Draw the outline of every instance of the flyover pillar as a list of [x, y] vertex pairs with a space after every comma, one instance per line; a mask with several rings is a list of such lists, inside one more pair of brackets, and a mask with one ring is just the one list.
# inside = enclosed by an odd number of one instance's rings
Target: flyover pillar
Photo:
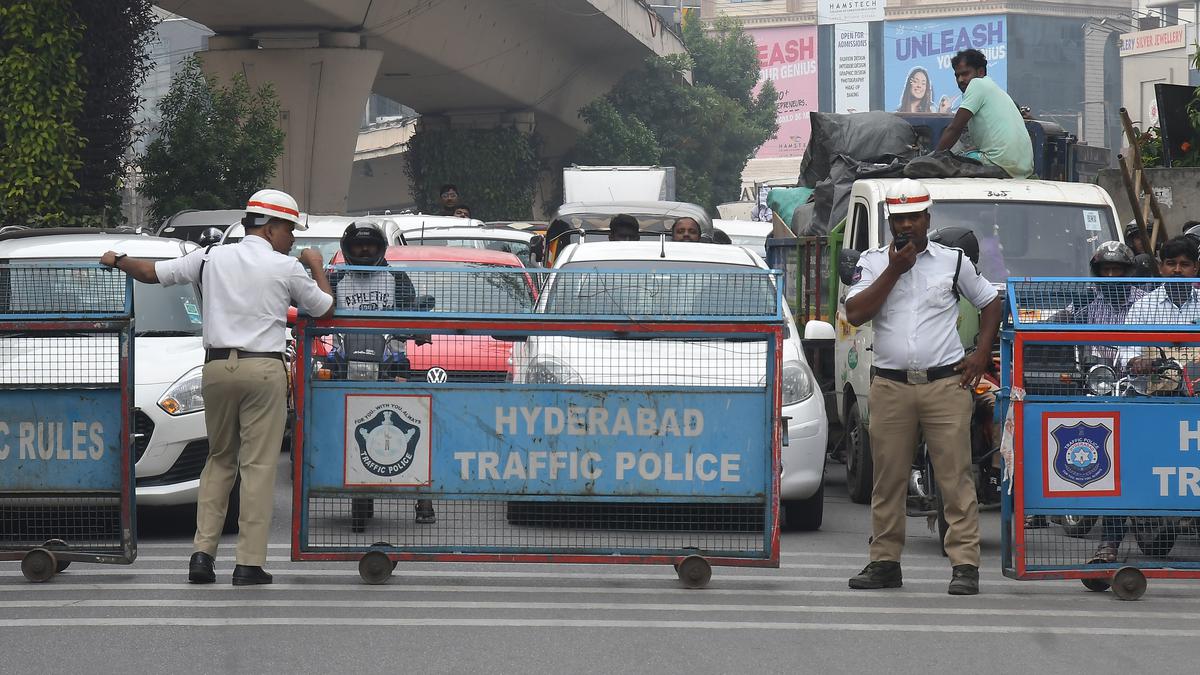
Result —
[[362, 48], [361, 35], [351, 32], [310, 33], [301, 34], [258, 34], [254, 36], [218, 35], [209, 38], [209, 49], [199, 54], [204, 72], [227, 81], [238, 73], [244, 74], [252, 90], [270, 82], [278, 96], [281, 110], [280, 125], [285, 135], [283, 155], [278, 162], [272, 186], [287, 191], [295, 197], [303, 210], [314, 213], [346, 213], [356, 142], [365, 106], [381, 62], [382, 52]]

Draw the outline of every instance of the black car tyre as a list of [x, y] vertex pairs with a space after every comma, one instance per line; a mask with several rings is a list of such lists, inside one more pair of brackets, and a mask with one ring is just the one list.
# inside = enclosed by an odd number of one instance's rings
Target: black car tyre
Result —
[[873, 464], [868, 430], [861, 420], [857, 401], [850, 405], [847, 415], [846, 424], [846, 480], [848, 493], [852, 502], [860, 504], [870, 503], [873, 481]]
[[783, 528], [790, 531], [818, 531], [823, 521], [823, 501], [824, 485], [823, 480], [821, 484], [813, 495], [806, 499], [781, 501], [783, 516]]

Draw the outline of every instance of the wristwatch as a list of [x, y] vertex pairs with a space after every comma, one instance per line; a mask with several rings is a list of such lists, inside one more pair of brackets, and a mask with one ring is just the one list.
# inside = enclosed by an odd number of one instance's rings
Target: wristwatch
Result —
[[118, 268], [119, 261], [128, 256], [126, 253], [117, 253], [114, 258], [113, 262], [111, 266], [113, 268]]

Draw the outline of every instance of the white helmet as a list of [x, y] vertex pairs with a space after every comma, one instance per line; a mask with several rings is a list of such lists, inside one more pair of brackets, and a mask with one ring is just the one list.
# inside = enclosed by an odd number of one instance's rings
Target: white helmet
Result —
[[933, 203], [928, 189], [918, 180], [905, 178], [893, 184], [886, 193], [886, 203], [888, 215], [897, 214], [914, 213], [928, 209]]
[[295, 230], [307, 230], [307, 225], [301, 220], [298, 205], [295, 199], [286, 193], [276, 189], [264, 189], [256, 192], [249, 198], [245, 211], [248, 214], [256, 214], [270, 218], [277, 218], [289, 221], [295, 224]]

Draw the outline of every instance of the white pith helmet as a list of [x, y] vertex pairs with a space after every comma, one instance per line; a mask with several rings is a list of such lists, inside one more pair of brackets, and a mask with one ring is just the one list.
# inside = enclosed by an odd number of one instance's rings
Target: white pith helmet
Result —
[[888, 214], [897, 214], [914, 213], [928, 209], [933, 203], [929, 191], [920, 181], [906, 178], [894, 183], [887, 191], [885, 200]]
[[[283, 191], [272, 189], [264, 189], [256, 192], [249, 198], [245, 211], [248, 214], [286, 220], [295, 224], [295, 229], [302, 231], [307, 229], [307, 225], [301, 220], [298, 205], [295, 199]], [[266, 219], [259, 218], [261, 224], [265, 224]]]

